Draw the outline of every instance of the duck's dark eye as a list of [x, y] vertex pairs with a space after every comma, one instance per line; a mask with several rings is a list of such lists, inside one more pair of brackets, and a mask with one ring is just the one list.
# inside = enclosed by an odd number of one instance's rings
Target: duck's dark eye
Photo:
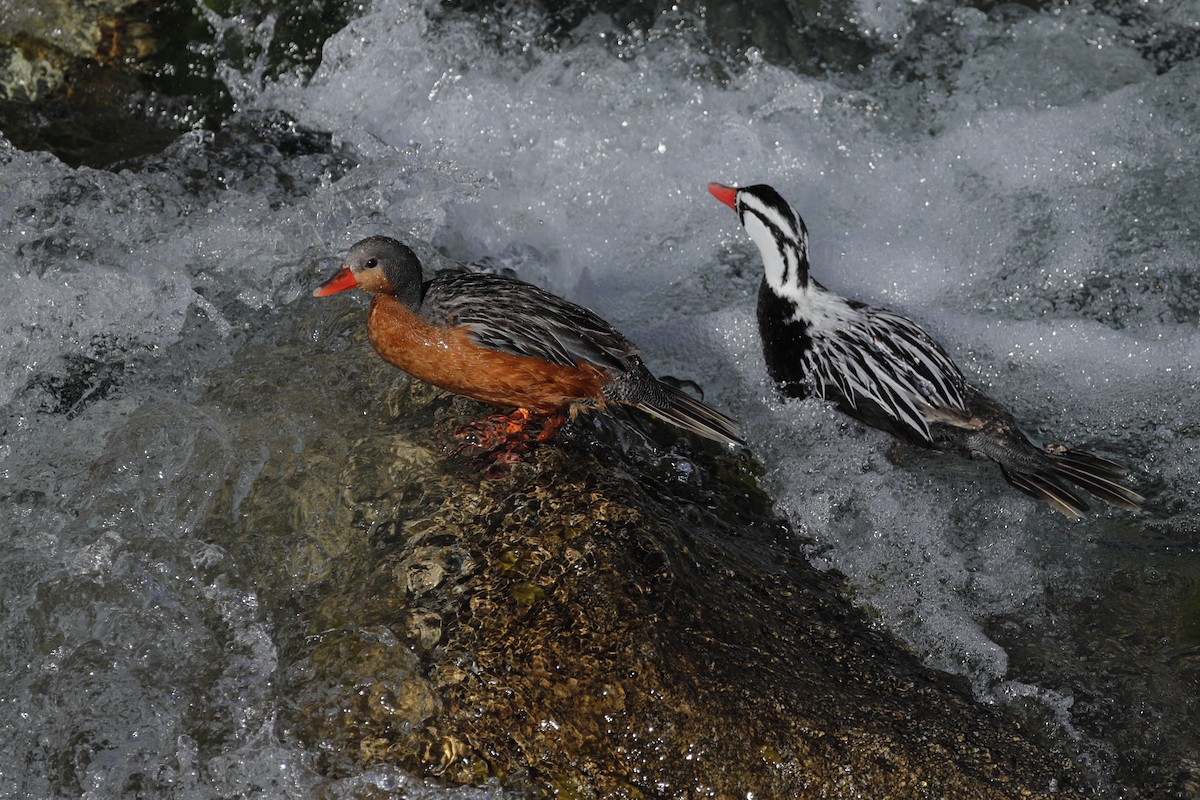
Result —
[[370, 258], [366, 263], [366, 268], [374, 268], [378, 266], [378, 260], [375, 258]]

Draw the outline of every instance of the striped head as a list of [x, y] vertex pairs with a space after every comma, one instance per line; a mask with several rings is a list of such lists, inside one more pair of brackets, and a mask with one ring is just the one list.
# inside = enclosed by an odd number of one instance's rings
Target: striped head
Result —
[[762, 184], [741, 188], [730, 187], [715, 182], [707, 184], [710, 193], [737, 213], [741, 223], [759, 249], [764, 262], [764, 274], [766, 282], [778, 295], [795, 299], [805, 292], [809, 285], [808, 232], [799, 214], [770, 186]]

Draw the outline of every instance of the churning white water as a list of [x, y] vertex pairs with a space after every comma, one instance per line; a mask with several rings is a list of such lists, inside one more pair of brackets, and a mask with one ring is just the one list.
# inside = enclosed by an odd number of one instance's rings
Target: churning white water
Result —
[[[1197, 363], [1200, 359], [1200, 65], [1157, 47], [1197, 36], [1198, 4], [1152, 5], [1127, 18], [1086, 2], [1042, 11], [863, 2], [852, 20], [879, 56], [858, 75], [816, 78], [747, 54], [714, 55], [701, 16], [668, 11], [651, 33], [627, 33], [596, 17], [553, 49], [511, 17], [502, 46], [472, 21], [399, 0], [378, 0], [328, 42], [314, 78], [267, 81], [249, 64], [226, 70], [244, 116], [281, 110], [307, 128], [330, 133], [344, 160], [316, 153], [227, 160], [211, 133], [185, 134], [148, 168], [115, 172], [68, 168], [50, 156], [0, 148], [0, 272], [7, 280], [0, 302], [0, 543], [0, 795], [106, 797], [135, 773], [181, 797], [307, 795], [315, 779], [306, 754], [274, 728], [276, 646], [252, 582], [200, 525], [226, 475], [252, 476], [265, 454], [244, 449], [231, 420], [194, 402], [250, 331], [322, 313], [307, 296], [338, 254], [363, 235], [387, 233], [462, 260], [497, 259], [527, 279], [594, 308], [641, 345], [651, 368], [703, 384], [708, 402], [739, 415], [780, 509], [812, 545], [814, 561], [847, 573], [859, 603], [936, 667], [969, 677], [982, 702], [1031, 702], [1104, 761], [1120, 749], [1185, 751], [1199, 743], [1186, 691], [1200, 643]], [[815, 402], [781, 403], [768, 385], [754, 326], [759, 257], [732, 213], [704, 191], [707, 181], [773, 184], [807, 219], [815, 277], [833, 290], [907, 313], [936, 335], [974, 383], [1008, 404], [1036, 437], [1073, 443], [1131, 464], [1150, 505], [1140, 514], [1104, 509], [1073, 523], [1011, 489], [992, 466], [915, 453]], [[1141, 666], [1155, 679], [1149, 689], [1094, 676]], [[1142, 739], [1104, 738], [1138, 720], [1154, 729]], [[413, 786], [413, 797], [478, 796]], [[304, 419], [288, 435], [311, 436]]]

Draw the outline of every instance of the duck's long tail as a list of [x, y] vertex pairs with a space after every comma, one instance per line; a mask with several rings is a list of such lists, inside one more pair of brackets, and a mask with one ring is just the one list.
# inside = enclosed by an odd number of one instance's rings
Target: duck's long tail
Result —
[[1038, 447], [1025, 436], [1008, 410], [1000, 403], [972, 387], [967, 387], [967, 410], [935, 408], [924, 411], [935, 432], [935, 447], [984, 456], [998, 463], [1008, 482], [1025, 493], [1047, 502], [1069, 517], [1081, 517], [1090, 507], [1069, 484], [1083, 489], [1114, 506], [1130, 510], [1139, 509], [1146, 499], [1119, 482], [1130, 472], [1124, 465], [1096, 455], [1057, 444]]
[[630, 404], [652, 416], [700, 436], [725, 444], [743, 446], [747, 443], [740, 437], [740, 426], [736, 421], [669, 384], [659, 381], [658, 386], [662, 391], [652, 398], [644, 398]]
[[1127, 467], [1105, 458], [1059, 445], [1047, 445], [1043, 451], [1047, 457], [1042, 466], [1031, 470], [1019, 469], [1000, 463], [1007, 481], [1017, 488], [1037, 498], [1045, 500], [1067, 516], [1078, 517], [1088, 510], [1088, 506], [1066, 482], [1082, 488], [1111, 505], [1130, 510], [1137, 510], [1145, 501], [1144, 497], [1118, 482], [1130, 472]]

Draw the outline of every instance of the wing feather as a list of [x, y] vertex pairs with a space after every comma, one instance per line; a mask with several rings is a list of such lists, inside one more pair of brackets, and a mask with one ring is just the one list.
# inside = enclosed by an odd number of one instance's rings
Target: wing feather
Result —
[[522, 281], [488, 273], [444, 272], [426, 284], [421, 313], [435, 322], [465, 327], [477, 344], [506, 353], [543, 359], [560, 366], [571, 366], [586, 362], [617, 373], [628, 371], [628, 359], [638, 351], [632, 343], [599, 316], [587, 309]]
[[843, 400], [855, 411], [866, 401], [871, 402], [901, 425], [928, 441], [932, 441], [929, 425], [932, 410], [943, 408], [965, 413], [966, 382], [961, 373], [937, 342], [915, 323], [895, 313], [848, 301], [826, 294], [812, 315], [803, 315], [813, 347], [804, 356], [808, 374], [814, 377], [818, 393], [825, 398]]

